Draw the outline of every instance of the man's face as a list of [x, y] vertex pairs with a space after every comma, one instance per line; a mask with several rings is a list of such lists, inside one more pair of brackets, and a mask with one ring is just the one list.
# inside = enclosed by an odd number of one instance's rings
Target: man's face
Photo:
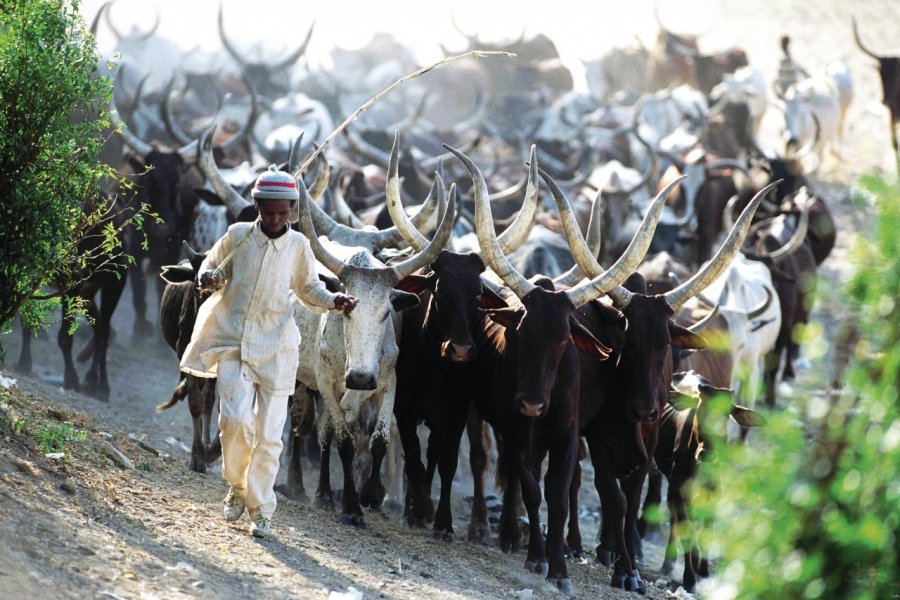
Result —
[[262, 226], [266, 232], [273, 235], [281, 232], [286, 224], [288, 223], [291, 210], [291, 201], [286, 199], [269, 199], [257, 201], [258, 210]]

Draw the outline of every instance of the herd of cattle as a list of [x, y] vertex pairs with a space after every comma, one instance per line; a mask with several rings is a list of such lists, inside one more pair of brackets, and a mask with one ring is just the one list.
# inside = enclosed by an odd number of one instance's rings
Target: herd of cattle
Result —
[[[291, 415], [291, 459], [284, 494], [305, 500], [300, 460], [312, 434], [318, 441], [320, 472], [315, 505], [332, 509], [329, 450], [335, 439], [343, 469], [341, 522], [364, 527], [364, 508], [378, 509], [388, 495], [381, 471], [402, 497], [405, 523], [454, 539], [451, 494], [462, 435], [468, 431], [475, 497], [467, 539], [480, 542], [490, 531], [485, 503], [486, 422], [498, 442], [497, 477], [504, 492], [498, 543], [507, 552], [521, 548], [520, 505], [527, 511], [527, 568], [571, 592], [566, 557], [583, 554], [576, 507], [585, 442], [604, 518], [597, 559], [613, 565], [612, 585], [642, 592], [635, 537], [644, 482], [650, 474], [667, 476], [672, 535], [689, 528], [684, 486], [710, 443], [702, 428], [713, 417], [703, 401], [715, 392], [732, 394], [733, 442], [763, 420], [750, 409], [759, 395], [774, 408], [779, 378], [791, 379], [800, 348], [793, 333], [810, 317], [816, 270], [835, 246], [835, 225], [809, 171], [810, 158], [838, 151], [844, 116], [853, 96], [852, 77], [839, 62], [813, 73], [794, 62], [787, 37], [777, 75], [755, 69], [740, 48], [706, 56], [695, 38], [661, 28], [656, 47], [619, 48], [585, 65], [587, 92], [577, 92], [550, 39], [540, 35], [497, 45], [469, 36], [470, 49], [510, 51], [517, 57], [460, 61], [411, 82], [371, 107], [326, 148], [317, 146], [356, 106], [402, 75], [417, 70], [410, 51], [383, 34], [358, 51], [334, 50], [334, 69], [297, 69], [313, 29], [287, 59], [248, 58], [229, 40], [221, 11], [218, 28], [232, 68], [197, 73], [177, 72], [163, 89], [149, 90], [127, 53], [162, 43], [151, 31], [120, 36], [124, 59], [116, 76], [114, 110], [121, 146], [113, 156], [132, 172], [133, 190], [122, 190], [109, 202], [146, 202], [160, 218], [129, 242], [136, 335], [156, 335], [147, 315], [146, 280], [156, 282], [164, 340], [181, 356], [204, 298], [194, 280], [203, 254], [231, 222], [256, 218], [248, 192], [258, 172], [273, 162], [295, 175], [302, 190], [296, 224], [309, 238], [326, 284], [360, 298], [352, 316], [294, 311], [303, 340]], [[217, 439], [210, 440], [215, 381], [183, 376], [164, 409], [187, 397], [195, 431], [190, 468], [201, 473], [221, 454]], [[82, 288], [96, 319], [87, 392], [107, 398], [106, 361], [111, 315], [126, 279], [108, 278]], [[879, 57], [865, 46], [853, 22], [853, 33], [861, 50], [879, 61], [895, 150], [900, 107], [900, 58]], [[691, 591], [703, 569], [694, 541], [685, 538], [683, 585]], [[783, 139], [766, 141], [784, 152], [762, 151], [761, 124], [774, 111], [782, 113]], [[67, 388], [79, 388], [69, 334], [62, 332]], [[424, 462], [417, 428], [423, 423], [429, 430]], [[436, 469], [441, 480], [436, 509], [430, 493]], [[546, 533], [541, 528], [541, 493], [546, 501]], [[367, 446], [369, 457], [361, 470], [356, 455]]]

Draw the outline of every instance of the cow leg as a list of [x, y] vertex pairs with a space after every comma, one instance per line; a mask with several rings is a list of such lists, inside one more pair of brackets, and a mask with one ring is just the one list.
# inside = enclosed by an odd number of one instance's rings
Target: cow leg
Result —
[[600, 433], [587, 431], [586, 437], [595, 471], [595, 486], [601, 501], [603, 524], [603, 531], [601, 535], [601, 543], [597, 548], [597, 559], [602, 563], [610, 549], [610, 545], [614, 545], [613, 573], [611, 577], [611, 587], [626, 589], [626, 579], [631, 577], [634, 569], [626, 547], [625, 536], [626, 497], [621, 488], [614, 472], [612, 458], [600, 439]]
[[[580, 461], [582, 457], [582, 449], [579, 447], [579, 453], [576, 459], [569, 489], [568, 532], [566, 538], [566, 552], [569, 557], [580, 560], [584, 558], [584, 553], [579, 521], [578, 515], [579, 509], [578, 497], [581, 485], [582, 469]], [[579, 442], [580, 447], [584, 442]]]
[[146, 282], [142, 266], [143, 263], [141, 258], [136, 255], [134, 264], [129, 266], [129, 272], [128, 277], [131, 286], [133, 305], [135, 316], [132, 334], [133, 341], [144, 341], [150, 333], [153, 328], [147, 319]]
[[[578, 458], [579, 438], [574, 423], [571, 432], [565, 438], [555, 441], [550, 447], [548, 467], [545, 480], [545, 497], [547, 504], [548, 521], [546, 551], [549, 568], [546, 578], [554, 584], [566, 595], [571, 594], [571, 583], [568, 576], [564, 543], [563, 544], [565, 526], [569, 516], [570, 491]], [[577, 512], [572, 516], [577, 519]]]
[[430, 496], [430, 490], [426, 486], [426, 474], [421, 458], [421, 449], [417, 429], [417, 420], [405, 404], [401, 410], [395, 411], [400, 440], [402, 447], [405, 461], [404, 470], [407, 480], [407, 489], [405, 497], [403, 516], [405, 523], [408, 527], [424, 528], [427, 520], [432, 518], [434, 511], [434, 506]]
[[341, 524], [352, 525], [362, 528], [365, 526], [354, 476], [354, 461], [356, 453], [356, 446], [355, 439], [351, 431], [342, 423], [335, 423], [335, 435], [337, 439], [339, 456], [342, 464], [343, 479]]
[[520, 484], [519, 479], [519, 470], [516, 466], [520, 458], [509, 449], [512, 444], [508, 443], [503, 444], [497, 471], [505, 476], [505, 484], [499, 528], [499, 542], [501, 550], [505, 553], [511, 553], [518, 552], [521, 547], [522, 539], [522, 533], [518, 523], [518, 512]]
[[764, 393], [765, 404], [769, 407], [774, 409], [776, 402], [776, 387], [777, 377], [781, 353], [781, 346], [777, 343], [775, 349], [768, 353], [765, 358], [763, 373]]
[[323, 411], [318, 434], [319, 450], [320, 456], [319, 463], [319, 478], [316, 492], [315, 507], [326, 510], [333, 511], [335, 507], [334, 498], [330, 480], [330, 456], [331, 446], [334, 436], [334, 432], [330, 415], [327, 411]]
[[682, 478], [673, 476], [669, 489], [668, 502], [672, 517], [671, 521], [673, 534], [669, 536], [672, 544], [671, 551], [668, 546], [665, 551], [668, 559], [670, 550], [673, 554], [677, 552], [675, 540], [680, 541], [684, 556], [684, 571], [682, 579], [682, 585], [686, 591], [693, 593], [698, 577], [696, 570], [696, 563], [699, 557], [694, 544], [694, 535], [690, 529], [685, 500], [682, 493], [684, 482]]
[[390, 439], [390, 419], [385, 425], [380, 418], [369, 442], [369, 451], [372, 458], [369, 473], [360, 492], [360, 502], [362, 506], [374, 510], [381, 507], [385, 499], [386, 491], [381, 478], [381, 469]]
[[[539, 479], [539, 475], [541, 468], [541, 463], [539, 463], [531, 470], [523, 463], [517, 464], [524, 505], [529, 522], [529, 534], [527, 554], [524, 566], [525, 570], [531, 573], [536, 573], [546, 577], [549, 573], [549, 567], [547, 559], [546, 548], [540, 520], [541, 489]], [[546, 455], [546, 451], [541, 451], [540, 455]], [[549, 479], [546, 485], [550, 485]]]
[[285, 484], [278, 486], [277, 490], [288, 498], [304, 504], [308, 503], [309, 499], [305, 491], [302, 472], [302, 459], [304, 452], [305, 438], [309, 437], [314, 427], [315, 415], [315, 392], [298, 381], [294, 393], [290, 398], [290, 414], [291, 418], [290, 433], [292, 442], [290, 460], [287, 471], [287, 479]]
[[[216, 461], [222, 455], [221, 440], [218, 435], [213, 436], [211, 432], [212, 416], [216, 400], [216, 379], [205, 379], [203, 382], [202, 391], [204, 402], [202, 426], [203, 436], [203, 442], [206, 449], [205, 453], [206, 459], [208, 465]], [[212, 442], [209, 441], [212, 436]]]
[[75, 367], [72, 354], [73, 340], [73, 335], [69, 333], [73, 320], [72, 316], [69, 313], [69, 308], [74, 295], [70, 294], [65, 294], [63, 304], [63, 311], [61, 323], [57, 338], [58, 344], [62, 352], [64, 361], [64, 389], [77, 391], [80, 387], [78, 375]]
[[191, 457], [189, 463], [189, 469], [198, 473], [205, 473], [207, 469], [206, 444], [204, 444], [203, 419], [205, 410], [204, 381], [192, 375], [187, 375], [185, 380], [187, 391], [188, 404], [193, 426], [193, 438], [191, 450]]
[[643, 503], [643, 509], [637, 524], [638, 534], [642, 539], [646, 538], [648, 532], [658, 532], [660, 523], [660, 513], [659, 508], [661, 504], [661, 498], [662, 476], [654, 461], [647, 476], [648, 487], [646, 496]]
[[112, 317], [126, 285], [125, 277], [117, 278], [111, 275], [104, 275], [100, 284], [100, 301], [99, 312], [95, 320], [93, 336], [93, 343], [92, 363], [85, 378], [86, 390], [92, 395], [104, 401], [108, 400], [110, 391], [107, 370], [107, 355], [112, 332], [111, 327]]
[[[434, 523], [434, 535], [446, 541], [453, 541], [454, 535], [451, 503], [452, 485], [458, 466], [459, 448], [462, 435], [465, 428], [469, 410], [468, 404], [460, 402], [449, 411], [447, 427], [443, 428], [438, 447], [439, 451], [438, 468], [441, 480], [440, 497]], [[431, 448], [431, 442], [429, 442], [429, 452]]]
[[21, 344], [19, 358], [15, 369], [22, 374], [29, 375], [32, 373], [32, 364], [31, 341], [35, 334], [22, 323], [21, 326]]
[[473, 479], [473, 497], [471, 514], [467, 538], [469, 542], [480, 543], [484, 541], [485, 537], [490, 535], [490, 526], [488, 518], [485, 496], [485, 479], [487, 464], [487, 443], [485, 425], [474, 405], [471, 405], [468, 410], [466, 428], [469, 444], [469, 457], [470, 467]]

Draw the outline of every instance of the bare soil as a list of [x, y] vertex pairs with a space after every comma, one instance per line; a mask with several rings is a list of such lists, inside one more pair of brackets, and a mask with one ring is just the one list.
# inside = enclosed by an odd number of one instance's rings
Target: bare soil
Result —
[[[110, 350], [111, 396], [108, 403], [62, 389], [62, 362], [53, 331], [34, 341], [34, 372], [30, 377], [10, 372], [20, 348], [18, 329], [1, 339], [9, 354], [2, 375], [18, 379], [17, 388], [0, 405], [0, 596], [12, 598], [324, 598], [353, 586], [367, 598], [508, 598], [519, 597], [550, 598], [558, 593], [539, 577], [523, 571], [524, 553], [505, 555], [494, 545], [436, 542], [427, 531], [404, 529], [397, 515], [368, 514], [365, 531], [339, 524], [338, 515], [280, 498], [273, 539], [258, 542], [247, 534], [247, 521], [227, 525], [222, 519], [221, 500], [226, 490], [218, 470], [202, 475], [187, 470], [191, 428], [186, 405], [159, 414], [153, 409], [168, 398], [177, 380], [177, 360], [160, 339], [132, 340], [131, 292], [126, 292], [115, 318], [116, 337]], [[812, 70], [835, 58], [848, 63], [856, 86], [840, 157], [826, 157], [819, 171], [817, 189], [824, 194], [839, 223], [838, 247], [821, 268], [822, 281], [813, 320], [823, 325], [824, 342], [804, 348], [813, 368], [800, 374], [797, 389], [823, 390], [828, 378], [829, 341], [844, 310], [834, 293], [846, 270], [846, 255], [853, 233], [859, 233], [869, 216], [867, 207], [848, 202], [850, 188], [861, 174], [893, 168], [880, 85], [874, 63], [854, 47], [849, 18], [856, 13], [867, 44], [885, 53], [899, 53], [894, 35], [900, 22], [900, 4], [889, 0], [757, 3], [725, 0], [722, 11], [730, 15], [703, 38], [702, 47], [711, 50], [734, 44], [746, 47], [751, 61], [771, 76], [777, 71], [779, 35], [791, 33], [795, 57]], [[609, 588], [609, 570], [595, 563], [571, 563], [570, 572], [577, 597], [624, 598], [633, 594]], [[86, 439], [71, 443], [64, 458], [48, 458], [36, 450], [32, 434], [48, 423], [67, 422], [86, 433]], [[469, 514], [465, 496], [471, 493], [465, 473], [460, 475], [455, 512], [457, 536], [462, 540]], [[659, 546], [651, 545], [643, 573], [650, 584], [649, 598], [665, 598], [665, 590], [652, 584], [661, 576], [651, 568], [661, 564]], [[597, 505], [588, 466], [582, 493], [584, 507]], [[597, 524], [587, 510], [581, 527], [590, 548]], [[122, 468], [109, 454], [109, 444], [129, 458], [132, 468]], [[307, 490], [314, 490], [314, 478], [307, 472]]]

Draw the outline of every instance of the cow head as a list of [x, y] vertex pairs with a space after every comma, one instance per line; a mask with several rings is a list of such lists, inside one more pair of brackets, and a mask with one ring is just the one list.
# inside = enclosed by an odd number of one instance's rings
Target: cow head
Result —
[[414, 274], [401, 281], [398, 287], [402, 290], [418, 294], [427, 290], [431, 292], [425, 319], [425, 327], [434, 327], [440, 337], [440, 359], [453, 362], [468, 362], [476, 357], [474, 333], [481, 321], [482, 316], [480, 310], [507, 307], [506, 302], [480, 277], [486, 267], [480, 256], [474, 253], [459, 254], [443, 250], [431, 265], [432, 272], [427, 274]]
[[394, 288], [398, 283], [417, 270], [436, 259], [439, 252], [448, 241], [456, 208], [451, 204], [446, 210], [437, 233], [424, 250], [395, 265], [385, 266], [368, 251], [361, 248], [350, 249], [351, 254], [347, 260], [335, 254], [341, 247], [335, 243], [330, 250], [318, 239], [310, 212], [311, 200], [301, 177], [298, 181], [300, 193], [300, 224], [318, 260], [340, 280], [349, 295], [357, 297], [359, 302], [354, 312], [341, 316], [345, 354], [345, 384], [348, 389], [374, 390], [382, 379], [381, 367], [392, 368], [398, 351], [394, 320], [396, 313], [418, 304], [418, 296]]

